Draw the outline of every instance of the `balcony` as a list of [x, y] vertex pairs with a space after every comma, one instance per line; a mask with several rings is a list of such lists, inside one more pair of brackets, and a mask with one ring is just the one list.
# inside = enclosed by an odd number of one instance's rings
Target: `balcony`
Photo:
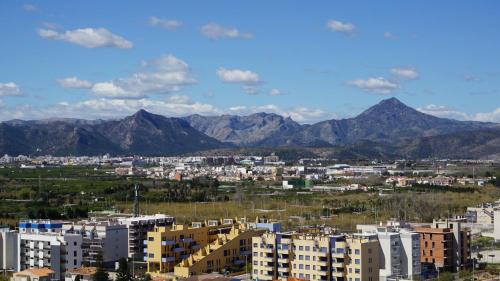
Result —
[[282, 258], [278, 258], [277, 261], [279, 263], [286, 263], [286, 265], [289, 261], [289, 259]]
[[174, 249], [173, 247], [173, 252], [177, 252], [175, 253], [180, 252], [181, 252], [185, 250], [183, 247], [175, 247]]
[[287, 272], [287, 274], [290, 270], [291, 269], [287, 266], [288, 267], [279, 267], [278, 265], [277, 271], [280, 272]]
[[163, 263], [174, 262], [175, 262], [175, 257], [163, 257], [162, 260]]
[[320, 260], [316, 262], [317, 265], [322, 267], [326, 267], [328, 264], [328, 262], [326, 261], [322, 261]]
[[334, 252], [333, 254], [332, 252], [332, 257], [335, 258], [343, 258], [345, 257], [345, 253], [340, 253]]
[[162, 246], [168, 246], [173, 245], [175, 244], [175, 240], [162, 240], [161, 243]]
[[344, 272], [338, 271], [334, 271], [333, 273], [332, 271], [332, 276], [335, 277], [344, 277]]
[[273, 248], [269, 248], [265, 247], [267, 248], [261, 248], [260, 251], [266, 253], [273, 253], [274, 249]]
[[274, 258], [272, 257], [259, 257], [259, 260], [262, 260], [264, 262], [273, 262]]
[[180, 240], [185, 243], [190, 243], [194, 240], [192, 238], [188, 237], [184, 238], [181, 238]]

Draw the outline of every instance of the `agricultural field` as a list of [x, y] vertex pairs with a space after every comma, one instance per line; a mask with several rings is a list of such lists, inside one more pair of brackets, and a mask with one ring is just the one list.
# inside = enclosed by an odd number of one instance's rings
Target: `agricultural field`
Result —
[[[464, 214], [465, 207], [498, 200], [500, 196], [500, 189], [492, 184], [481, 187], [453, 187], [443, 188], [432, 186], [421, 186], [410, 188], [396, 188], [387, 194], [381, 195], [377, 187], [369, 191], [356, 191], [328, 193], [313, 193], [306, 190], [296, 190], [286, 191], [279, 189], [277, 183], [248, 181], [235, 183], [220, 183], [215, 179], [201, 178], [180, 182], [165, 180], [156, 180], [139, 177], [127, 177], [111, 174], [108, 169], [89, 167], [65, 167], [63, 168], [44, 168], [30, 169], [6, 168], [0, 169], [0, 224], [14, 225], [21, 218], [77, 219], [87, 217], [89, 212], [108, 210], [123, 212], [131, 212], [132, 208], [134, 184], [140, 184], [140, 209], [143, 214], [165, 213], [175, 216], [178, 222], [188, 222], [223, 217], [265, 217], [280, 220], [286, 230], [299, 225], [324, 224], [337, 227], [342, 231], [351, 231], [359, 223], [374, 223], [393, 218], [400, 218], [416, 222], [429, 222], [434, 218]], [[380, 184], [381, 180], [374, 179], [373, 183]]]

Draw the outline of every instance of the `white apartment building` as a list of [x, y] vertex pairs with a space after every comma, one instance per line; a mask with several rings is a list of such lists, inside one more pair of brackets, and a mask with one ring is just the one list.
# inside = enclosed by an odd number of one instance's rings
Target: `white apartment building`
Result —
[[381, 228], [376, 231], [380, 246], [380, 271], [379, 269], [380, 280], [412, 280], [421, 275], [420, 252], [420, 235], [406, 230], [397, 230], [385, 228]]
[[75, 234], [64, 234], [61, 232], [64, 222], [60, 221], [40, 220], [34, 220], [30, 221], [21, 221], [19, 225], [19, 238], [18, 249], [19, 257], [18, 266], [19, 270], [23, 270], [33, 268], [42, 268], [47, 267], [53, 270], [57, 280], [61, 279], [67, 269], [72, 269], [81, 267], [82, 263], [82, 236]]
[[20, 255], [18, 269], [23, 270], [33, 268], [40, 268], [47, 267], [54, 270], [56, 279], [63, 277], [66, 270], [81, 267], [82, 261], [82, 236], [75, 234], [49, 233], [20, 233], [19, 251]]
[[0, 227], [0, 271], [12, 271], [16, 272], [19, 271], [18, 264], [19, 264], [18, 259], [19, 256], [18, 251], [18, 238], [19, 234], [15, 231], [9, 229], [9, 227]]
[[149, 216], [144, 216], [125, 218], [119, 218], [118, 220], [121, 224], [125, 225], [128, 229], [128, 257], [138, 261], [144, 261], [144, 250], [147, 248], [144, 242], [147, 238], [147, 233], [154, 230], [155, 226], [171, 226], [175, 221], [174, 217], [166, 215], [160, 214], [157, 214]]
[[76, 223], [62, 225], [63, 233], [71, 233], [80, 235], [83, 239], [82, 244], [82, 263], [86, 266], [94, 266], [96, 263], [96, 258], [99, 254], [102, 256], [104, 264], [107, 266], [112, 266], [114, 262], [118, 261], [120, 258], [128, 256], [128, 227], [115, 221], [81, 221]]

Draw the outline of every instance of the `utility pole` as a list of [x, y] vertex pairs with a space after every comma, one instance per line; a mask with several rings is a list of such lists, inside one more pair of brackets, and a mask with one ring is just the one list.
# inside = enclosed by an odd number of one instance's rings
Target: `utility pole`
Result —
[[140, 213], [139, 204], [139, 186], [140, 185], [136, 184], [134, 186], [134, 199], [133, 212], [133, 216], [135, 217], [139, 217]]

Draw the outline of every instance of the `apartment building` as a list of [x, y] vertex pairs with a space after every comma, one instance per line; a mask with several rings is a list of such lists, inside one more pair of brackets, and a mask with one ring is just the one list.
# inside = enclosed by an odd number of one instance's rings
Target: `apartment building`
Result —
[[63, 233], [71, 233], [80, 235], [83, 239], [82, 244], [82, 263], [86, 266], [96, 266], [96, 256], [101, 255], [105, 266], [112, 267], [120, 258], [128, 256], [128, 227], [113, 220], [108, 220], [106, 221], [81, 221], [71, 224], [63, 224], [62, 229]]
[[470, 250], [471, 236], [470, 229], [461, 226], [461, 220], [447, 219], [445, 220], [434, 220], [430, 226], [424, 227], [417, 227], [414, 231], [420, 234], [420, 241], [422, 270], [457, 271], [470, 263], [471, 248]]
[[235, 219], [225, 219], [223, 220], [209, 220], [205, 222], [193, 222], [191, 226], [185, 225], [173, 225], [169, 227], [164, 226], [156, 227], [153, 231], [149, 232], [147, 238], [144, 242], [147, 246], [144, 259], [147, 263], [148, 272], [154, 274], [161, 274], [174, 271], [174, 267], [182, 261], [202, 248], [218, 239], [218, 234], [229, 234], [234, 224], [241, 224], [246, 227], [246, 220], [239, 221]]
[[378, 274], [379, 262], [379, 248], [376, 234], [355, 234], [350, 236], [342, 235], [331, 235], [320, 233], [295, 233], [266, 233], [258, 237], [254, 237], [252, 241], [252, 255], [253, 261], [252, 280], [280, 280], [285, 281], [289, 278], [328, 281], [375, 281], [379, 280]]
[[233, 272], [241, 271], [247, 263], [251, 262], [252, 237], [261, 235], [267, 230], [261, 229], [248, 229], [242, 224], [233, 224], [229, 233], [217, 233], [214, 241], [201, 248], [187, 258], [182, 260], [174, 269], [174, 276], [182, 278], [186, 278], [193, 275], [197, 275], [205, 273], [230, 271]]
[[19, 254], [18, 253], [18, 236], [19, 236], [17, 232], [9, 229], [9, 227], [0, 227], [0, 271], [4, 272], [11, 271], [15, 272], [19, 271], [18, 264], [19, 264], [18, 259]]
[[420, 235], [417, 233], [404, 230], [393, 230], [385, 228], [378, 231], [377, 234], [380, 246], [380, 269], [379, 273], [381, 281], [390, 280], [413, 280], [421, 275], [420, 254]]
[[496, 211], [494, 206], [490, 205], [491, 206], [469, 207], [468, 207], [466, 211], [465, 216], [466, 217], [468, 222], [473, 223], [488, 225], [494, 224], [494, 215]]
[[157, 227], [170, 227], [175, 221], [174, 217], [168, 215], [158, 214], [148, 216], [144, 216], [125, 218], [118, 218], [119, 222], [124, 225], [128, 227], [128, 257], [138, 261], [145, 261], [144, 255], [146, 247], [143, 241], [147, 239], [148, 235], [148, 232], [153, 231]]
[[33, 268], [42, 268], [46, 267], [54, 270], [56, 279], [60, 279], [66, 270], [80, 267], [82, 262], [82, 252], [81, 248], [82, 240], [82, 236], [75, 234], [49, 233], [21, 233], [20, 238], [19, 251], [20, 255], [19, 262], [19, 268], [22, 270]]

